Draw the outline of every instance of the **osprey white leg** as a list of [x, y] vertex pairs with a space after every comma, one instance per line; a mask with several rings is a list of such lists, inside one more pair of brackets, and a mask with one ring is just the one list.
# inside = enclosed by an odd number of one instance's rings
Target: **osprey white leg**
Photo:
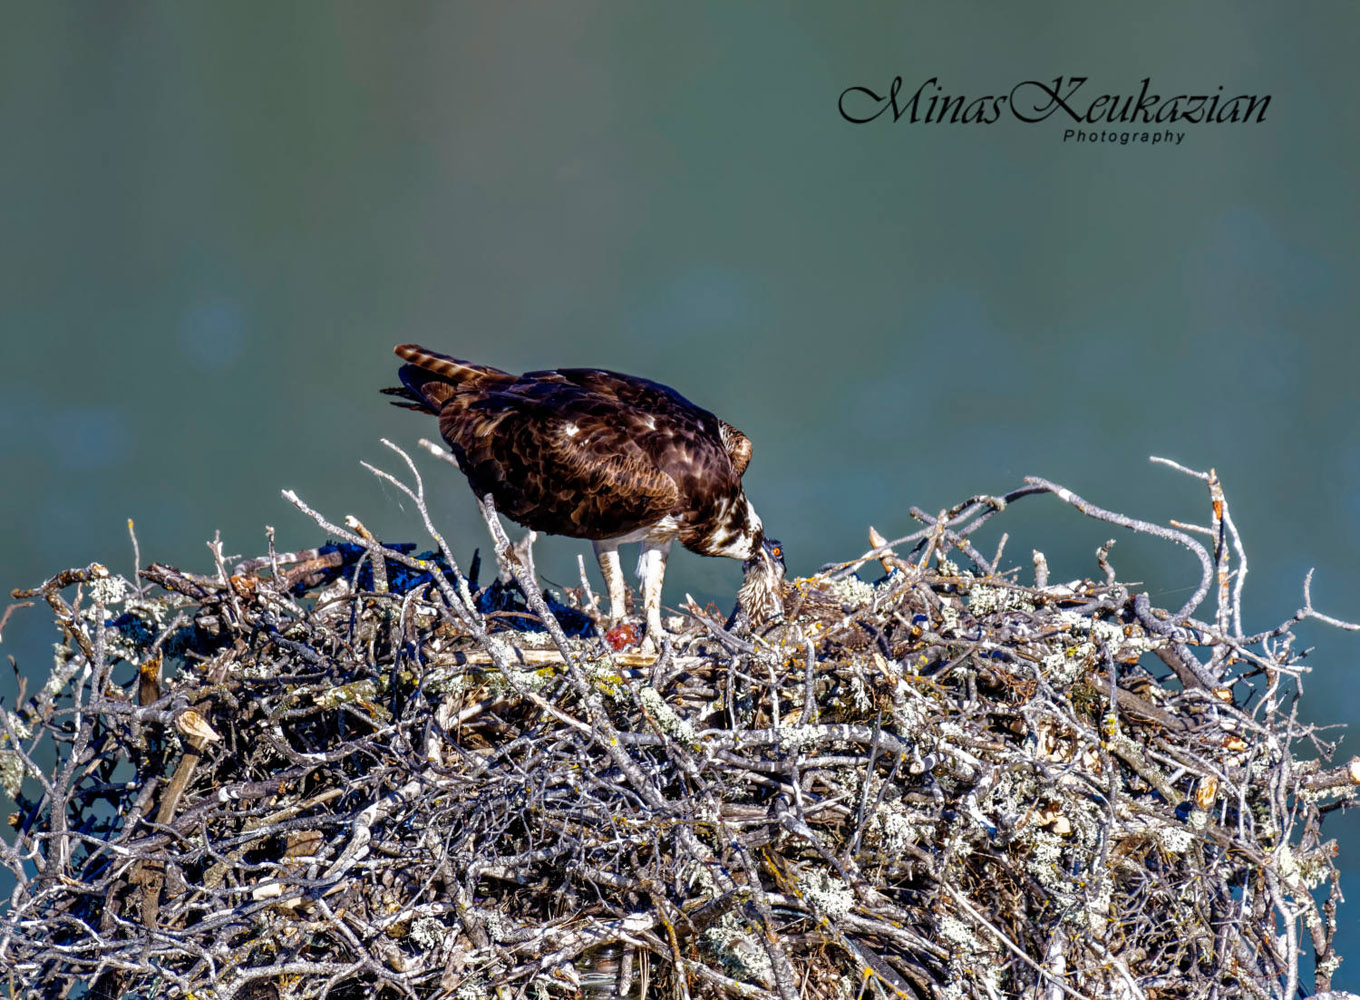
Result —
[[659, 646], [663, 631], [660, 616], [662, 586], [668, 554], [672, 544], [672, 538], [663, 541], [643, 540], [641, 544], [637, 570], [643, 597], [647, 627], [647, 639]]
[[610, 599], [610, 619], [616, 623], [626, 615], [626, 594], [625, 579], [621, 564], [618, 550], [619, 542], [615, 540], [597, 540], [592, 543]]

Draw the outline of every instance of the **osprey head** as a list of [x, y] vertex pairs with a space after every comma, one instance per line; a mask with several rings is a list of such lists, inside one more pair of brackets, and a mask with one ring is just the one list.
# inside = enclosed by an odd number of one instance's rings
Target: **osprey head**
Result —
[[748, 576], [754, 570], [763, 566], [765, 571], [774, 573], [778, 579], [782, 579], [786, 572], [782, 543], [775, 539], [764, 536], [762, 531], [753, 556], [743, 562], [743, 570]]
[[786, 573], [783, 548], [779, 541], [766, 537], [761, 531], [754, 555], [743, 563], [745, 579], [738, 595], [738, 608], [753, 623], [777, 621], [783, 617], [784, 611], [781, 592], [781, 585]]

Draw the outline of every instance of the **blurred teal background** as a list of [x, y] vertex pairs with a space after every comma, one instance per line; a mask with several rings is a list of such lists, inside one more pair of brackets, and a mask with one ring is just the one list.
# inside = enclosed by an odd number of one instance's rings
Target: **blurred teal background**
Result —
[[[129, 573], [125, 519], [135, 518], [144, 558], [207, 571], [205, 540], [220, 528], [228, 553], [259, 554], [271, 523], [283, 548], [315, 546], [323, 536], [278, 496], [289, 487], [337, 520], [351, 512], [388, 540], [420, 538], [415, 513], [359, 466], [360, 458], [394, 466], [379, 437], [412, 447], [435, 423], [389, 407], [375, 390], [394, 381], [393, 343], [412, 341], [510, 370], [593, 364], [660, 379], [739, 426], [756, 442], [747, 490], [799, 574], [863, 551], [869, 523], [891, 537], [913, 529], [906, 507], [943, 508], [974, 492], [1003, 492], [1036, 473], [1135, 517], [1208, 521], [1203, 486], [1145, 461], [1154, 453], [1220, 472], [1251, 559], [1245, 627], [1266, 628], [1294, 612], [1310, 565], [1319, 609], [1360, 619], [1360, 426], [1357, 411], [1359, 77], [1352, 61], [1360, 8], [1333, 0], [1298, 8], [1275, 4], [684, 4], [4, 4], [0, 46], [0, 454], [4, 460], [0, 580], [6, 590], [95, 559]], [[1270, 94], [1265, 124], [1189, 126], [1180, 146], [1064, 145], [1060, 119], [1036, 125], [847, 124], [836, 99], [850, 85], [883, 91], [900, 74], [908, 92], [934, 75], [950, 94], [1003, 94], [1019, 81], [1085, 74], [1088, 93], [1189, 92]], [[1035, 498], [993, 522], [1011, 535], [1010, 564], [1043, 547], [1057, 579], [1096, 573], [1093, 549], [1113, 534], [1122, 577], [1145, 581], [1154, 603], [1178, 607], [1199, 577], [1192, 558], [1083, 519], [1051, 498]], [[1298, 630], [1314, 648], [1303, 709], [1315, 721], [1355, 724], [1359, 636], [1306, 624]], [[427, 459], [435, 511], [462, 559], [486, 541], [463, 479]], [[664, 597], [732, 600], [740, 570], [733, 562], [675, 556]], [[27, 674], [45, 673], [52, 634], [33, 610], [11, 621], [3, 645]], [[1343, 913], [1341, 986], [1360, 990], [1360, 901]], [[1360, 827], [1355, 814], [1331, 816], [1352, 898], [1360, 881]], [[547, 576], [571, 583], [581, 543], [552, 539], [538, 555]]]

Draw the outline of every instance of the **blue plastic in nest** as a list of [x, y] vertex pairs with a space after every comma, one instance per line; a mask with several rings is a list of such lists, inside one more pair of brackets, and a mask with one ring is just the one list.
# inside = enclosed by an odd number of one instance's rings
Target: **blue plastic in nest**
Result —
[[[540, 632], [547, 630], [529, 608], [524, 595], [517, 582], [504, 583], [499, 578], [479, 590], [480, 550], [474, 552], [469, 569], [468, 588], [480, 613], [491, 617], [489, 623], [493, 630]], [[373, 566], [365, 547], [346, 542], [329, 542], [317, 549], [318, 557], [335, 552], [342, 556], [341, 566], [320, 570], [294, 588], [296, 593], [331, 583], [342, 575], [353, 580], [359, 591], [373, 591]], [[590, 637], [596, 634], [593, 622], [584, 612], [563, 604], [544, 589], [543, 598], [568, 637]], [[421, 571], [387, 560], [386, 567], [389, 593], [403, 594], [434, 582], [434, 569]], [[438, 569], [451, 584], [457, 585], [458, 574], [450, 568], [442, 553], [427, 550], [413, 557]], [[408, 555], [417, 547], [414, 543], [383, 544], [387, 547]]]

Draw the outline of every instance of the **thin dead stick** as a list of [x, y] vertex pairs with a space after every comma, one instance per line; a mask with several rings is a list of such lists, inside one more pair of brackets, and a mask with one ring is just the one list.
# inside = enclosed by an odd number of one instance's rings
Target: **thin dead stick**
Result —
[[1100, 508], [1067, 489], [1039, 477], [1026, 477], [1026, 482], [1045, 489], [1088, 516], [1181, 545], [1193, 553], [1201, 563], [1202, 579], [1189, 600], [1169, 620], [1175, 625], [1187, 619], [1202, 602], [1207, 594], [1214, 575], [1214, 566], [1206, 550], [1200, 544], [1187, 534]]

